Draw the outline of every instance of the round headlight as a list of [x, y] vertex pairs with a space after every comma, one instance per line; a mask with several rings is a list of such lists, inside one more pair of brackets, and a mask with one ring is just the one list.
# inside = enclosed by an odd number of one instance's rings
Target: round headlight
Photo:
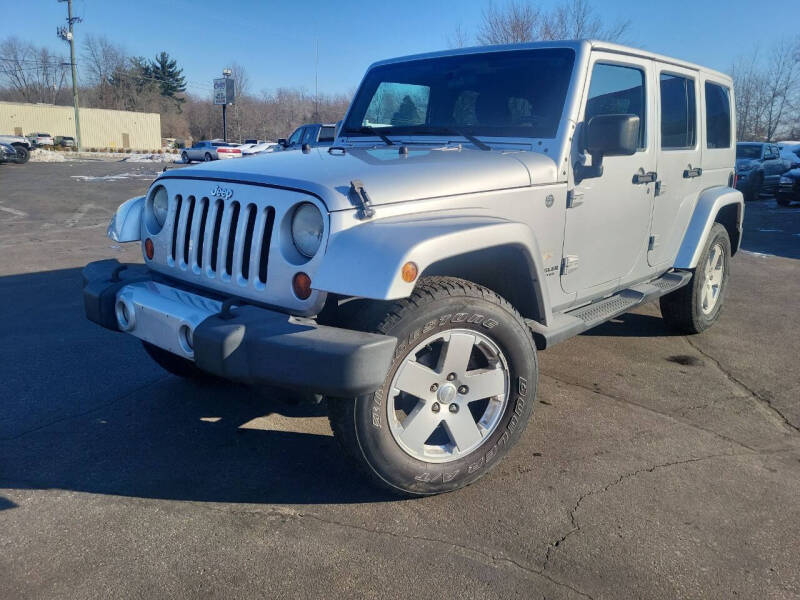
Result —
[[303, 203], [296, 208], [293, 215], [291, 229], [293, 242], [298, 251], [305, 257], [310, 258], [314, 256], [318, 250], [321, 244], [324, 226], [322, 214], [316, 206], [310, 203]]
[[152, 205], [153, 211], [153, 215], [159, 227], [159, 229], [162, 228], [166, 220], [168, 211], [168, 198], [167, 193], [164, 187], [159, 187], [153, 197], [153, 201]]

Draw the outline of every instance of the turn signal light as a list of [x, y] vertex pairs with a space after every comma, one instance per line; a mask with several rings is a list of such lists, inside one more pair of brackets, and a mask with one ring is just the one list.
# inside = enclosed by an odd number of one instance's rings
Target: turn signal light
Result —
[[409, 261], [403, 265], [401, 272], [402, 279], [407, 283], [411, 283], [417, 279], [418, 273], [418, 269], [417, 265], [413, 262]]
[[312, 291], [311, 286], [311, 279], [305, 272], [297, 272], [293, 278], [292, 284], [294, 293], [299, 299], [304, 300], [310, 296]]
[[146, 257], [150, 260], [152, 260], [154, 256], [154, 245], [151, 239], [147, 238], [145, 241], [145, 251]]

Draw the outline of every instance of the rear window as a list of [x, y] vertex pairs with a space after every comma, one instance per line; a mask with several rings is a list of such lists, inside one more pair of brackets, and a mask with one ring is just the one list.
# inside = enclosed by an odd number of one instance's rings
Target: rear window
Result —
[[333, 141], [335, 137], [335, 127], [331, 126], [323, 126], [320, 131], [319, 138], [319, 142], [324, 142]]
[[731, 144], [731, 118], [729, 92], [728, 88], [706, 81], [705, 86], [706, 126], [706, 144], [708, 148], [729, 148]]
[[661, 148], [666, 149], [687, 148], [694, 147], [696, 142], [696, 105], [694, 80], [676, 75], [666, 73], [662, 73], [660, 77], [661, 109]]
[[753, 159], [760, 159], [762, 146], [759, 144], [737, 144], [736, 153], [736, 158]]

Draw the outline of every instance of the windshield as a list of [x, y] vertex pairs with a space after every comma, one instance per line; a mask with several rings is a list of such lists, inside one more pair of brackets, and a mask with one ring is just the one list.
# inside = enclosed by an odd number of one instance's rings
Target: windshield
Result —
[[400, 134], [434, 134], [462, 133], [492, 137], [554, 138], [559, 128], [574, 61], [574, 52], [570, 49], [554, 48], [462, 55], [384, 65], [372, 69], [367, 75], [355, 99], [342, 133], [346, 135], [358, 134], [375, 135], [373, 129], [385, 135]]
[[759, 159], [761, 155], [761, 145], [747, 145], [737, 144], [736, 153], [736, 158], [753, 159]]

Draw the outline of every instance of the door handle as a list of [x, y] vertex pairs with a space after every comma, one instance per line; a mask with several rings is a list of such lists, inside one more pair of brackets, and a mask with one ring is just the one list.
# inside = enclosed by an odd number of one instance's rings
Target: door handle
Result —
[[683, 177], [688, 179], [698, 177], [702, 175], [702, 168], [694, 168], [690, 169], [683, 170]]
[[655, 182], [657, 179], [657, 172], [648, 172], [646, 173], [638, 173], [633, 176], [632, 182], [635, 184], [645, 184]]

